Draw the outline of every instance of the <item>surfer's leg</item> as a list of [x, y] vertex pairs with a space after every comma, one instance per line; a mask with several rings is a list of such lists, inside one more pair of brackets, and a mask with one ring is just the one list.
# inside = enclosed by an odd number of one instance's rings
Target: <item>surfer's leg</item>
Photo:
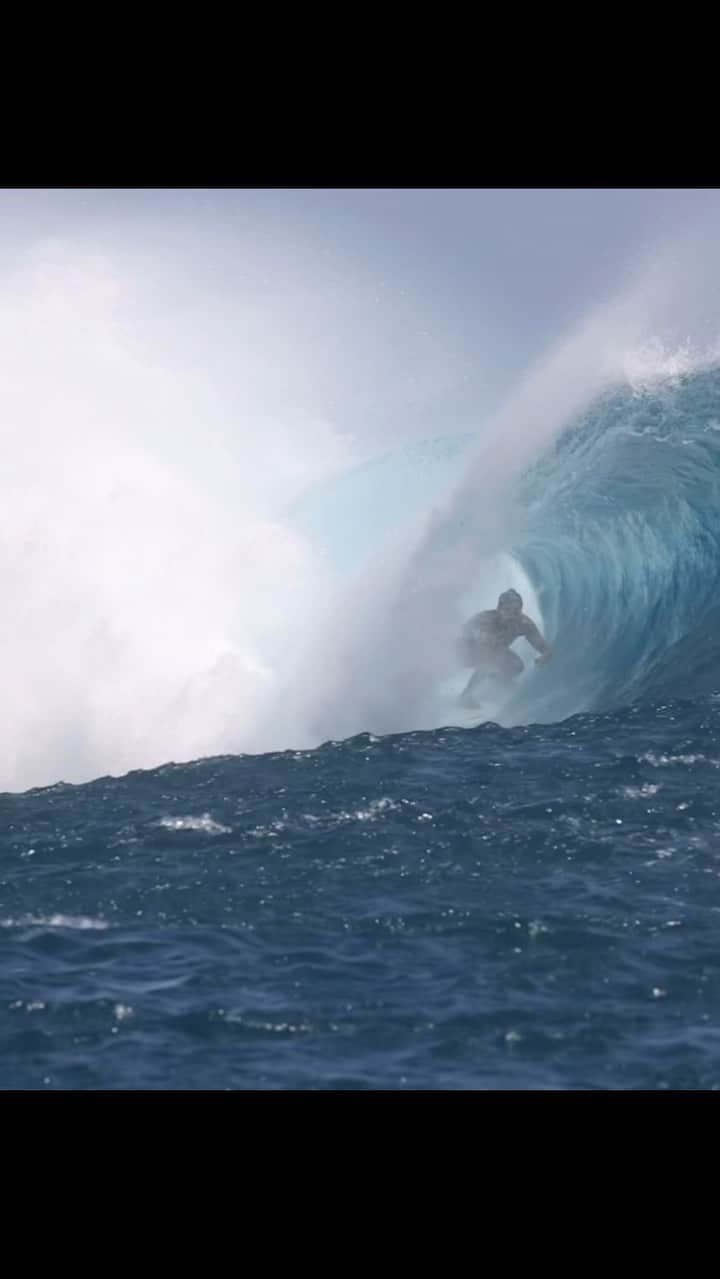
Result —
[[507, 681], [511, 681], [517, 678], [524, 670], [524, 664], [520, 657], [513, 650], [508, 649], [503, 654], [501, 670], [501, 677]]
[[472, 674], [467, 684], [458, 699], [461, 704], [473, 707], [474, 703], [474, 694], [480, 691], [480, 685], [485, 680], [487, 672], [481, 668], [477, 668]]

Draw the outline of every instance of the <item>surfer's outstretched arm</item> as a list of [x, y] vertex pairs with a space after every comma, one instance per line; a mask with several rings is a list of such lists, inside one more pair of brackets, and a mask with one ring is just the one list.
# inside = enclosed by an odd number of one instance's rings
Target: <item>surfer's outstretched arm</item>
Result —
[[535, 624], [531, 619], [527, 618], [524, 635], [528, 642], [542, 655], [536, 659], [536, 664], [543, 664], [551, 659], [552, 655], [552, 651], [539, 630]]

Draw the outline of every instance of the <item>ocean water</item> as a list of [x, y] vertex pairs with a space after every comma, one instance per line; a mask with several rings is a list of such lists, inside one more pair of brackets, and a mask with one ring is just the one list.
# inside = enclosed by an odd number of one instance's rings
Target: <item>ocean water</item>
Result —
[[720, 375], [710, 367], [641, 388], [623, 387], [600, 395], [518, 476], [513, 497], [523, 512], [522, 533], [500, 549], [530, 590], [556, 655], [551, 665], [528, 673], [495, 721], [462, 727], [451, 707], [435, 701], [429, 723], [402, 722], [412, 682], [386, 720], [379, 692], [356, 731], [308, 748], [224, 755], [0, 796], [0, 1087], [7, 1089], [720, 1089], [720, 595]]

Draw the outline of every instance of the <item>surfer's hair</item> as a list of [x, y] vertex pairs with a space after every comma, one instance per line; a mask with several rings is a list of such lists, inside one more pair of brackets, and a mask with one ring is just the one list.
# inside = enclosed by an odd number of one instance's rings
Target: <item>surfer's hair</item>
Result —
[[498, 599], [498, 606], [505, 605], [513, 605], [511, 606], [522, 608], [522, 598], [517, 591], [511, 588], [501, 594]]

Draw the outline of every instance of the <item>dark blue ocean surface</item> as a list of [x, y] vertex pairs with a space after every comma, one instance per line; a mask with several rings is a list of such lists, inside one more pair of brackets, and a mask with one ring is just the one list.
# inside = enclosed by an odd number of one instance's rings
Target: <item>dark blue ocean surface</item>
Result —
[[373, 739], [367, 735], [305, 752], [219, 758], [0, 798], [0, 1086], [5, 1089], [720, 1089], [720, 701], [705, 694], [533, 727], [450, 729]]

